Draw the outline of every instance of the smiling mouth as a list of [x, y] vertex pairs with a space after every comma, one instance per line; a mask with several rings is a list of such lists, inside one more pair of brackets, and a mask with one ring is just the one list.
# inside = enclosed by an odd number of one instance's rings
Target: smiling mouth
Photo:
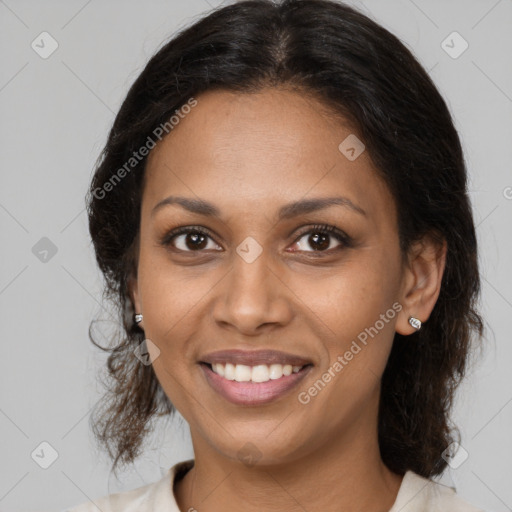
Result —
[[252, 366], [240, 364], [226, 363], [211, 363], [201, 362], [201, 364], [209, 368], [214, 373], [228, 381], [262, 383], [268, 382], [272, 380], [278, 380], [291, 375], [296, 374], [313, 365], [309, 364], [298, 366], [287, 364], [261, 364]]
[[[277, 364], [253, 366], [200, 362], [200, 367], [208, 385], [219, 395], [232, 404], [245, 407], [254, 406], [263, 406], [285, 397], [312, 371], [314, 365], [309, 363], [295, 368], [290, 365], [283, 365]], [[217, 372], [224, 370], [224, 377]]]

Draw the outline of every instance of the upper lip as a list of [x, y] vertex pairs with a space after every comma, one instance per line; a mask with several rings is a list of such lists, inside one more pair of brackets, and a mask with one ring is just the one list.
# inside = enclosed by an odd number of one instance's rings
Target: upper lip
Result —
[[266, 364], [280, 364], [284, 365], [288, 364], [294, 366], [302, 366], [313, 363], [309, 360], [301, 356], [274, 350], [266, 350], [248, 351], [235, 349], [223, 350], [210, 353], [200, 358], [200, 362], [211, 364], [218, 363], [226, 363], [241, 364], [251, 366]]

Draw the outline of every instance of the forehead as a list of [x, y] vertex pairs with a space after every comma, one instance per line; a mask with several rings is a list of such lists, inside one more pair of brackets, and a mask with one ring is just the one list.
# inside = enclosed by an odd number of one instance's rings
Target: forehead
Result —
[[349, 160], [339, 148], [340, 144], [357, 136], [354, 129], [343, 119], [329, 115], [326, 105], [311, 96], [291, 90], [270, 88], [256, 93], [239, 93], [227, 91], [209, 91], [197, 97], [197, 104], [150, 153], [146, 168], [146, 184], [143, 201], [146, 209], [163, 199], [166, 195], [177, 194], [207, 198], [215, 203], [232, 204], [234, 208], [257, 206], [276, 201], [284, 202], [293, 201], [305, 196], [318, 197], [338, 193], [352, 200], [371, 214], [380, 215], [382, 208], [390, 209], [391, 194], [376, 172], [368, 153], [364, 151], [354, 160]]

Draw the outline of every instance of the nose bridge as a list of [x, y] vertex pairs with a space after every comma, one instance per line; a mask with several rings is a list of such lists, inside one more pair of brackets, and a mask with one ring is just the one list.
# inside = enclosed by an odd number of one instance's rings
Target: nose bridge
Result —
[[277, 293], [277, 285], [274, 281], [276, 279], [269, 266], [269, 258], [267, 253], [260, 250], [255, 247], [253, 242], [249, 241], [241, 244], [236, 250], [237, 254], [233, 256], [233, 268], [231, 274], [230, 285], [228, 291], [228, 297], [232, 304], [237, 304], [241, 310], [254, 311], [254, 313], [262, 314], [265, 310], [269, 308]]
[[270, 283], [270, 276], [274, 276], [274, 272], [270, 269], [268, 251], [263, 252], [263, 248], [256, 247], [255, 242], [245, 241], [236, 248], [236, 255], [233, 255], [233, 261], [232, 280], [235, 285], [234, 291], [241, 292], [245, 295], [244, 287], [248, 293], [257, 294], [262, 293], [270, 295], [272, 290], [266, 288]]
[[248, 332], [258, 328], [261, 324], [274, 323], [284, 323], [290, 319], [290, 308], [286, 295], [286, 288], [277, 277], [277, 273], [271, 266], [270, 256], [255, 240], [248, 237], [237, 248], [233, 256], [232, 268], [228, 275], [222, 289], [222, 295], [215, 309], [215, 318], [217, 322], [228, 323]]

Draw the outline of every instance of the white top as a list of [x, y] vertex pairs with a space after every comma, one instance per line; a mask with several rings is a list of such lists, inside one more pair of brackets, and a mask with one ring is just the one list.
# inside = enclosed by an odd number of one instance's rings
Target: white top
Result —
[[[96, 504], [89, 502], [64, 511], [66, 512], [98, 512], [98, 509], [104, 512], [182, 512], [178, 507], [173, 491], [174, 482], [177, 475], [182, 476], [194, 465], [194, 458], [178, 463], [171, 467], [162, 479], [154, 483], [129, 491], [109, 495], [96, 500]], [[425, 478], [411, 471], [407, 471], [404, 476], [395, 501], [389, 512], [484, 512], [461, 499], [452, 488]]]

